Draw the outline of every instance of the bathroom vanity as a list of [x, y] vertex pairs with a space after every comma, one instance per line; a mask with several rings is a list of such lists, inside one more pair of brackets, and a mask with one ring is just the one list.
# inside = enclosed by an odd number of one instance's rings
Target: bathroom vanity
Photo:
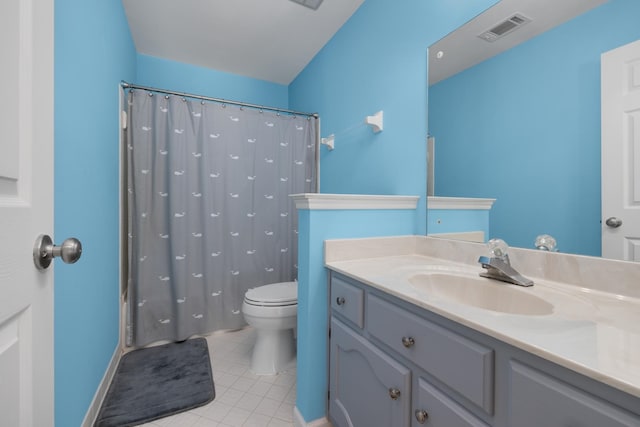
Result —
[[[477, 256], [487, 254], [483, 245], [414, 236], [394, 238], [327, 241], [325, 248], [326, 265], [330, 270], [330, 341], [329, 416], [335, 427], [359, 426], [526, 427], [542, 426], [603, 427], [640, 426], [640, 302], [635, 289], [622, 296], [625, 285], [619, 282], [613, 293], [549, 280], [555, 269], [580, 268], [576, 275], [590, 274], [573, 256], [520, 250], [511, 253], [513, 265], [522, 261], [522, 273], [530, 275], [536, 283], [533, 287], [517, 289], [510, 285], [478, 277]], [[633, 266], [609, 261], [611, 267], [629, 280], [639, 279]]]

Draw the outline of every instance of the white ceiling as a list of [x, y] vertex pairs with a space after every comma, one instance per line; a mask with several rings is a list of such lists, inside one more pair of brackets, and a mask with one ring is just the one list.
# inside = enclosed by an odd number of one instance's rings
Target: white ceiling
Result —
[[138, 53], [218, 70], [286, 85], [290, 83], [361, 5], [364, 0], [325, 0], [316, 11], [288, 0], [122, 0], [133, 39]]
[[[511, 48], [597, 6], [605, 3], [609, 0], [502, 0], [497, 4], [466, 24], [437, 42], [429, 48], [429, 85], [433, 84], [450, 76]], [[516, 13], [521, 13], [532, 21], [493, 42], [487, 42], [477, 36]], [[435, 55], [439, 50], [445, 54], [441, 59], [437, 59]]]
[[[324, 0], [316, 11], [289, 0], [122, 0], [136, 49], [138, 53], [287, 85], [294, 79], [360, 6], [365, 0]], [[602, 0], [501, 0], [496, 5], [433, 45], [429, 50], [429, 80], [431, 84], [487, 59], [607, 1]], [[490, 44], [476, 36], [517, 12], [531, 18], [531, 22]], [[441, 49], [445, 57], [436, 61], [434, 54]]]

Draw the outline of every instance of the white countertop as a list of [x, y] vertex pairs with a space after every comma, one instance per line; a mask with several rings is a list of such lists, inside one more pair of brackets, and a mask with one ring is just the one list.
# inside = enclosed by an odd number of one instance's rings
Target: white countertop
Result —
[[[474, 307], [411, 285], [409, 278], [435, 269], [456, 271], [474, 277], [483, 270], [477, 262], [462, 262], [487, 253], [483, 245], [417, 236], [396, 238], [338, 240], [325, 242], [325, 258], [327, 267], [399, 298], [502, 341], [633, 395], [640, 398], [640, 301], [635, 291], [627, 295], [620, 294], [619, 289], [627, 289], [632, 284], [616, 284], [614, 293], [606, 292], [601, 285], [597, 288], [551, 280], [549, 271], [543, 279], [520, 270], [514, 259], [524, 260], [531, 251], [531, 257], [561, 257], [548, 264], [563, 266], [562, 278], [567, 274], [566, 268], [585, 268], [591, 258], [559, 254], [538, 255], [538, 251], [514, 250], [518, 256], [512, 258], [512, 265], [536, 284], [532, 287], [526, 288], [487, 279], [487, 286], [507, 287], [510, 298], [529, 294], [541, 299], [553, 306], [550, 313], [535, 315], [510, 314]], [[620, 276], [635, 280], [640, 272], [640, 265], [593, 258], [599, 270], [608, 265]], [[434, 252], [450, 253], [451, 247], [456, 249], [457, 258], [433, 256]], [[630, 270], [622, 274], [620, 268]]]

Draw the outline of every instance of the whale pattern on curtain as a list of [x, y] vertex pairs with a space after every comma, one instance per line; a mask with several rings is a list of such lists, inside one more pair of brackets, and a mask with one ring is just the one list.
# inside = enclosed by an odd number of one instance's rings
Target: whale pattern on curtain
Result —
[[241, 310], [244, 294], [247, 289], [266, 284], [294, 280], [297, 276], [297, 214], [289, 194], [312, 192], [316, 190], [316, 133], [317, 119], [162, 95], [140, 90], [131, 90], [128, 94], [128, 123], [126, 136], [128, 228], [128, 298], [127, 341], [130, 345], [141, 346], [160, 340], [175, 341], [221, 329], [237, 329], [245, 324]]

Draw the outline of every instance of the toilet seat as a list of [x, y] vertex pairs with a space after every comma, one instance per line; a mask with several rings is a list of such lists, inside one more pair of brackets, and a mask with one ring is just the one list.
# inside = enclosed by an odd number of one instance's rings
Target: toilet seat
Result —
[[244, 302], [247, 304], [255, 306], [274, 307], [297, 305], [297, 282], [281, 282], [257, 287], [248, 290], [245, 295]]

